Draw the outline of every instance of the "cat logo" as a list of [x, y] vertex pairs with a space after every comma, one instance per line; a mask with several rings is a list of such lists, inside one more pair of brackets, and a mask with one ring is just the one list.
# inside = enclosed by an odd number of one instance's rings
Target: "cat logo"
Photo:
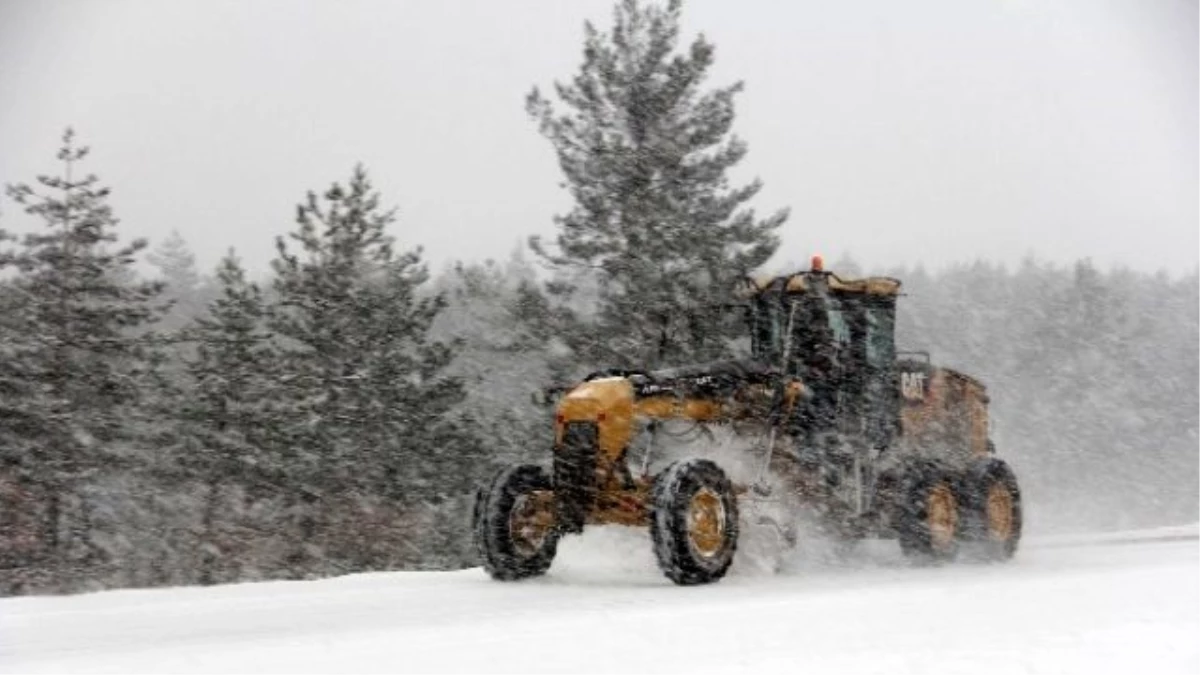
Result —
[[926, 393], [927, 375], [923, 372], [901, 372], [901, 392], [904, 398], [910, 401], [914, 401], [919, 402], [924, 400]]

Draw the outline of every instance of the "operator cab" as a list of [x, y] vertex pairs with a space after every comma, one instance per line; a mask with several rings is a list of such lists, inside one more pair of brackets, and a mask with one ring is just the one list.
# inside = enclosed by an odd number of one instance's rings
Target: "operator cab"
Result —
[[813, 430], [864, 431], [874, 444], [885, 443], [890, 436], [889, 419], [896, 414], [898, 403], [895, 399], [895, 302], [901, 282], [887, 277], [845, 279], [824, 270], [820, 257], [814, 257], [811, 270], [748, 283], [752, 357], [782, 371], [785, 375], [800, 378], [814, 393], [812, 404], [799, 423]]

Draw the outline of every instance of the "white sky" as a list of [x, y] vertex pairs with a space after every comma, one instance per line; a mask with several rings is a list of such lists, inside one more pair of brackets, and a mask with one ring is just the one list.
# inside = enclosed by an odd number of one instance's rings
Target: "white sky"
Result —
[[[61, 129], [72, 124], [93, 151], [89, 168], [110, 185], [126, 234], [158, 238], [178, 227], [208, 269], [231, 244], [254, 270], [263, 272], [305, 191], [347, 178], [354, 163], [362, 160], [401, 219], [394, 232], [404, 245], [422, 244], [436, 267], [451, 259], [504, 258], [528, 233], [552, 234], [551, 216], [569, 206], [550, 147], [523, 112], [528, 89], [571, 77], [579, 60], [583, 20], [607, 28], [613, 2], [548, 0], [384, 2], [0, 0], [0, 182], [26, 181], [53, 169]], [[735, 129], [751, 148], [737, 175], [767, 183], [755, 204], [761, 213], [792, 207], [777, 262], [804, 261], [816, 251], [832, 259], [847, 252], [869, 266], [923, 262], [930, 267], [983, 258], [1013, 263], [1028, 254], [1064, 262], [1091, 255], [1099, 264], [1187, 272], [1200, 260], [1197, 4], [1194, 0], [948, 0], [801, 2], [695, 0], [684, 7], [687, 38], [701, 30], [718, 46], [713, 85], [745, 79]], [[6, 200], [0, 208], [0, 227], [21, 231], [32, 221]]]

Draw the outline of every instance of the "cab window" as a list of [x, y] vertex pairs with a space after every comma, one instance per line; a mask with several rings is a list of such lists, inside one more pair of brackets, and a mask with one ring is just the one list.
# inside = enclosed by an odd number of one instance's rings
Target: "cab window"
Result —
[[890, 367], [895, 358], [894, 335], [894, 314], [888, 306], [870, 306], [866, 311], [867, 327], [867, 361], [870, 366], [876, 368], [885, 368]]

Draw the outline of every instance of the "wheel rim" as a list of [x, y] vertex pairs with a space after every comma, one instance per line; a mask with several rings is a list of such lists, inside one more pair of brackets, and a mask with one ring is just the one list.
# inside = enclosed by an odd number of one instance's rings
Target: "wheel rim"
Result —
[[949, 486], [944, 483], [939, 483], [930, 492], [928, 499], [928, 520], [931, 544], [935, 550], [943, 551], [949, 548], [955, 537], [958, 517], [955, 497]]
[[702, 488], [692, 497], [689, 508], [688, 531], [689, 539], [695, 552], [703, 558], [712, 558], [720, 552], [724, 540], [725, 528], [725, 509], [719, 496], [709, 488]]
[[527, 493], [516, 496], [509, 518], [509, 535], [516, 553], [523, 557], [530, 557], [537, 554], [544, 546], [553, 526], [553, 517], [543, 504], [544, 500], [539, 499], [533, 494]]
[[1004, 542], [1009, 540], [1012, 536], [1014, 525], [1014, 517], [1013, 498], [1011, 492], [1002, 483], [995, 483], [990, 486], [987, 497], [987, 507], [988, 529], [989, 536], [992, 540]]

